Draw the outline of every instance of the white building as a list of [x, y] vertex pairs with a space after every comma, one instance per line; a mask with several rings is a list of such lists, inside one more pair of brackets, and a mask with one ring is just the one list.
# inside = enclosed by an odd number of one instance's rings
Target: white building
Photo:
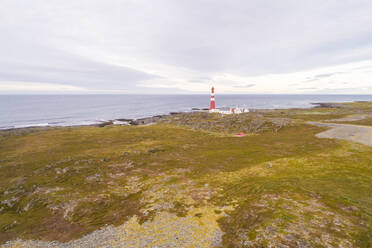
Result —
[[218, 108], [212, 109], [208, 112], [212, 113], [229, 114], [239, 114], [249, 112], [249, 109], [245, 108], [238, 107], [234, 108], [226, 107], [220, 107], [222, 108]]

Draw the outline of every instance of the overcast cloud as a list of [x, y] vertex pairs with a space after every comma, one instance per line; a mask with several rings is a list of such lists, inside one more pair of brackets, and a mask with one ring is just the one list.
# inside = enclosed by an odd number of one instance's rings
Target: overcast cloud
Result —
[[372, 0], [313, 0], [309, 1], [287, 0], [224, 0], [159, 0], [155, 1], [127, 0], [1, 0], [0, 9], [0, 94], [22, 93], [207, 93], [213, 84], [220, 93], [309, 93], [372, 94]]

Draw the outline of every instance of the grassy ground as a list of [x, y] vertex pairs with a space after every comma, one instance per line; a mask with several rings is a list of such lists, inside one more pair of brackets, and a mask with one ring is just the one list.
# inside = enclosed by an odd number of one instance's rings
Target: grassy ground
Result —
[[[177, 115], [153, 126], [118, 126], [39, 129], [0, 133], [0, 243], [18, 238], [66, 241], [80, 237], [107, 224], [121, 224], [136, 215], [140, 223], [151, 220], [161, 212], [175, 213], [179, 216], [187, 216], [191, 208], [208, 207], [218, 213], [225, 212], [217, 221], [224, 234], [223, 247], [257, 247], [282, 244], [294, 247], [306, 245], [316, 247], [368, 247], [372, 245], [372, 147], [365, 146], [345, 141], [315, 138], [315, 134], [326, 129], [308, 125], [306, 121], [318, 121], [334, 119], [357, 113], [372, 113], [372, 103], [348, 103], [342, 108], [323, 108], [265, 111], [233, 116], [222, 116], [214, 114]], [[241, 131], [248, 133], [246, 137], [235, 137], [234, 134]]]

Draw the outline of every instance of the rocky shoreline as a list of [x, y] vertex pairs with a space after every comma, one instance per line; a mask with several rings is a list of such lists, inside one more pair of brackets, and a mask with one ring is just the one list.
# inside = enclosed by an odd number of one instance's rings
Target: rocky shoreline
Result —
[[189, 114], [197, 112], [201, 112], [199, 111], [191, 111], [187, 112], [171, 112], [168, 114], [160, 115], [156, 115], [149, 117], [140, 118], [136, 119], [132, 119], [122, 118], [113, 120], [109, 120], [109, 121], [97, 124], [93, 124], [92, 126], [105, 127], [103, 126], [112, 125], [117, 125], [115, 124], [124, 125], [130, 125], [134, 126], [139, 125], [147, 125], [155, 123], [165, 118], [173, 115], [182, 114]]
[[58, 126], [48, 126], [50, 125], [42, 126], [36, 126], [38, 125], [32, 126], [16, 128], [2, 129], [1, 128], [0, 132], [20, 132], [30, 130], [45, 130], [62, 127], [83, 127], [90, 126], [103, 127], [111, 125], [130, 125], [134, 126], [141, 125], [148, 125], [153, 124], [165, 118], [173, 115], [182, 114], [191, 114], [197, 112], [202, 112], [205, 110], [199, 109], [192, 109], [192, 111], [182, 112], [170, 112], [169, 114], [157, 115], [135, 119], [123, 118], [105, 121], [98, 123], [83, 125]]
[[[120, 118], [87, 125], [80, 125], [62, 126], [65, 127], [71, 127], [92, 126], [103, 127], [111, 125], [130, 125], [134, 126], [141, 125], [150, 125], [156, 123], [161, 120], [165, 118], [173, 115], [182, 114], [191, 114], [197, 112], [205, 112], [209, 110], [208, 108], [197, 108], [193, 107], [190, 111], [178, 112], [171, 112], [168, 114], [156, 115], [148, 117], [138, 118], [137, 119], [133, 118]], [[36, 126], [32, 126], [17, 128], [2, 129], [1, 132], [23, 131], [28, 130], [41, 130], [55, 128], [61, 126], [50, 126], [48, 125], [44, 126], [40, 126], [34, 125]], [[309, 103], [314, 106], [309, 108], [344, 108], [343, 104], [337, 103], [319, 102]], [[255, 112], [260, 111], [264, 112], [271, 111], [268, 109], [250, 109], [251, 112]]]
[[346, 106], [341, 105], [343, 104], [335, 103], [310, 103], [315, 106], [313, 107], [316, 108], [343, 108]]

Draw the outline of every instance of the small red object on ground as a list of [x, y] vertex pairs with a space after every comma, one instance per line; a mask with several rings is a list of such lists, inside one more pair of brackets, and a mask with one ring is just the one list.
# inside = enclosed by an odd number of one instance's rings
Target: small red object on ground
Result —
[[239, 132], [237, 135], [238, 137], [242, 137], [246, 135], [244, 132]]

